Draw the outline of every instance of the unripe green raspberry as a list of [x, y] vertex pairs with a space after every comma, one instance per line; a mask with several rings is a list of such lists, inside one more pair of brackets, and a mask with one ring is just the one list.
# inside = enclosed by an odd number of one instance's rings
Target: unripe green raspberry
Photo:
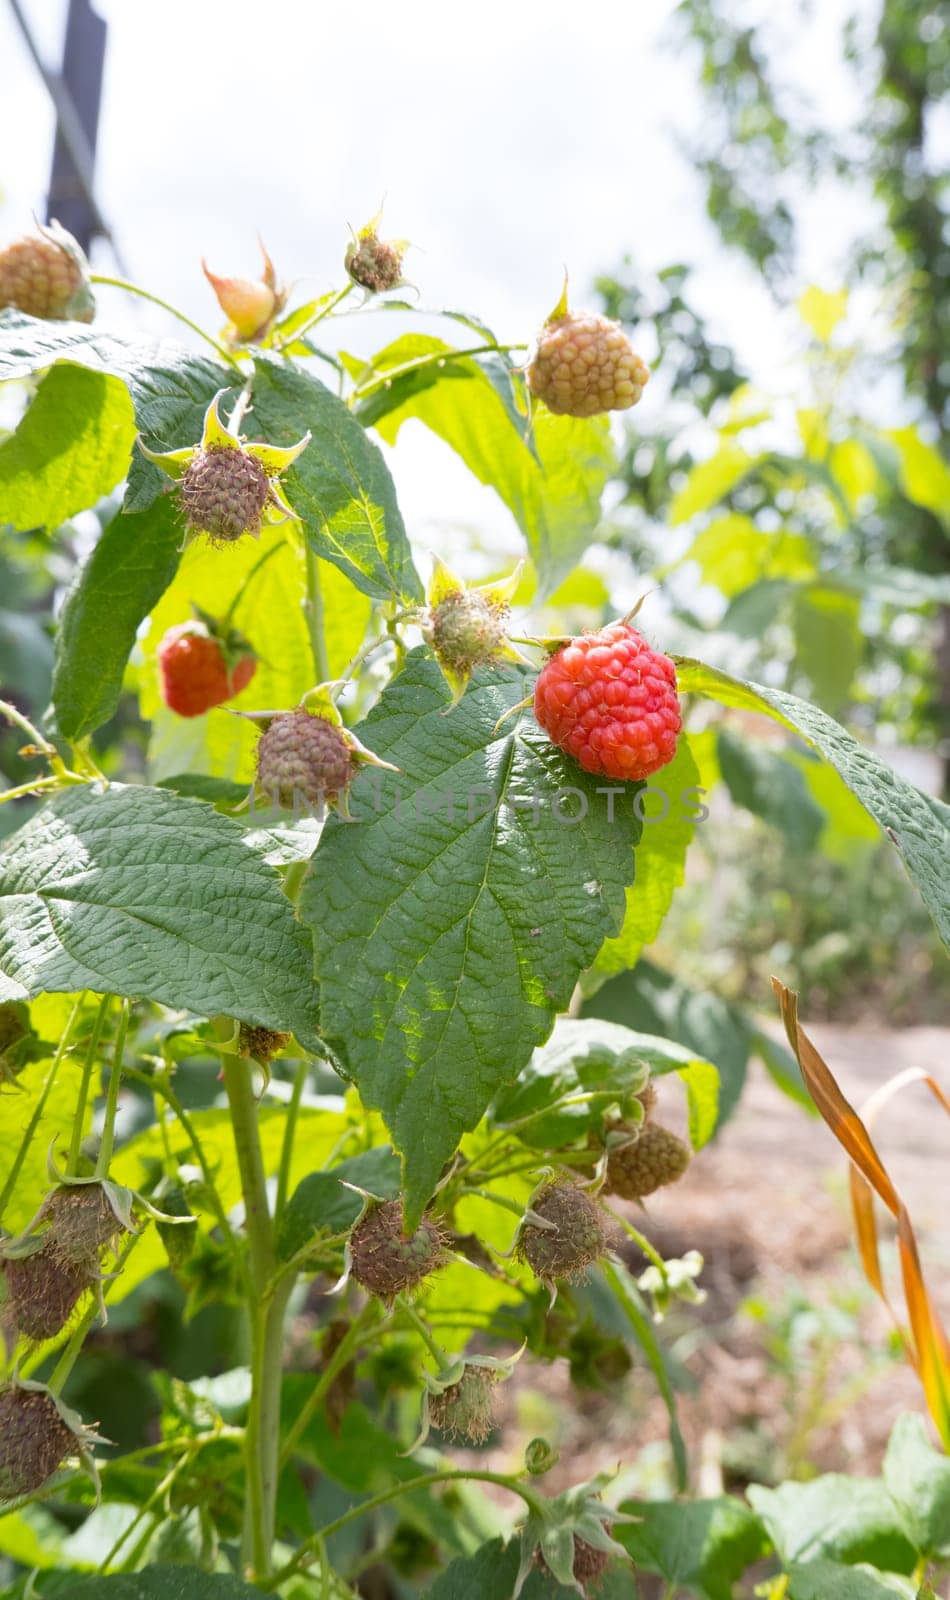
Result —
[[407, 1237], [404, 1231], [403, 1207], [399, 1200], [391, 1200], [370, 1207], [351, 1232], [349, 1243], [352, 1276], [363, 1288], [389, 1302], [399, 1293], [420, 1283], [442, 1264], [444, 1253], [442, 1233], [436, 1223], [425, 1216], [416, 1231]]
[[64, 1420], [51, 1395], [41, 1391], [11, 1386], [0, 1390], [0, 1498], [9, 1500], [38, 1490], [52, 1475], [76, 1446], [76, 1437]]
[[527, 380], [530, 391], [545, 403], [552, 412], [583, 418], [610, 411], [630, 408], [640, 400], [650, 372], [618, 324], [598, 314], [568, 311], [566, 305], [562, 314], [556, 314], [541, 328], [528, 359]]
[[523, 1227], [518, 1244], [518, 1254], [531, 1268], [537, 1277], [546, 1282], [577, 1278], [605, 1252], [608, 1240], [604, 1217], [599, 1207], [583, 1189], [568, 1181], [557, 1180], [548, 1185], [530, 1204], [530, 1210], [552, 1226], [542, 1227], [528, 1219]]
[[87, 262], [78, 242], [55, 221], [13, 242], [0, 251], [0, 308], [14, 307], [29, 315], [49, 320], [71, 319], [87, 323], [93, 320], [95, 304], [89, 285]]
[[[684, 1174], [690, 1162], [691, 1154], [689, 1147], [671, 1131], [656, 1123], [647, 1123], [638, 1130], [630, 1128], [632, 1142], [608, 1150], [604, 1191], [624, 1199], [633, 1200], [644, 1198], [661, 1187], [674, 1183]], [[623, 1132], [623, 1124], [617, 1124], [616, 1129]]]
[[280, 806], [291, 809], [304, 803], [316, 807], [329, 802], [348, 788], [354, 769], [352, 750], [341, 727], [302, 708], [276, 714], [260, 738], [257, 750], [257, 785], [265, 795], [274, 797]]
[[82, 1268], [64, 1261], [57, 1256], [51, 1241], [47, 1240], [41, 1249], [29, 1255], [0, 1260], [4, 1296], [2, 1310], [5, 1318], [14, 1330], [26, 1338], [40, 1342], [55, 1336], [66, 1326], [80, 1298], [90, 1283], [89, 1274]]
[[483, 1444], [495, 1427], [495, 1390], [499, 1380], [497, 1372], [478, 1366], [466, 1366], [460, 1379], [442, 1392], [429, 1397], [429, 1419], [434, 1426], [453, 1437], [464, 1439], [470, 1443]]
[[504, 640], [504, 633], [510, 612], [508, 605], [487, 597], [476, 589], [461, 589], [448, 593], [432, 611], [426, 632], [428, 640], [441, 664], [458, 673], [465, 673], [492, 660]]
[[180, 481], [179, 492], [188, 530], [193, 535], [203, 534], [214, 544], [231, 543], [246, 535], [256, 536], [260, 532], [264, 510], [270, 495], [270, 480], [261, 462], [243, 449], [214, 446], [198, 450]]
[[380, 293], [397, 287], [402, 281], [402, 265], [404, 250], [398, 242], [381, 240], [375, 230], [364, 231], [348, 245], [344, 259], [345, 270], [355, 283], [373, 293]]
[[289, 1032], [283, 1032], [256, 1025], [240, 1023], [238, 1047], [241, 1056], [249, 1057], [266, 1066], [270, 1060], [288, 1045], [292, 1036]]

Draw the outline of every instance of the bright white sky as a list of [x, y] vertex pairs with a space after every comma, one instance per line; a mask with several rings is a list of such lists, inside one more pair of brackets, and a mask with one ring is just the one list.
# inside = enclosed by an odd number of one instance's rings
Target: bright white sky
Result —
[[[163, 0], [158, 9], [120, 0], [98, 0], [110, 27], [100, 146], [100, 200], [113, 220], [132, 275], [213, 328], [220, 319], [198, 264], [202, 253], [219, 273], [255, 274], [258, 229], [285, 279], [305, 279], [301, 299], [340, 284], [347, 225], [365, 222], [386, 194], [384, 231], [415, 241], [406, 265], [425, 303], [474, 310], [506, 340], [526, 340], [557, 298], [563, 264], [570, 270], [574, 303], [583, 303], [592, 279], [631, 251], [648, 270], [681, 259], [696, 265], [695, 299], [761, 377], [772, 379], [803, 342], [794, 313], [778, 314], [750, 270], [722, 251], [704, 213], [701, 190], [677, 144], [681, 133], [696, 128], [699, 111], [692, 64], [659, 46], [673, 8], [670, 0], [593, 0], [569, 6], [554, 0], [483, 0], [474, 8], [453, 11], [440, 0], [362, 0], [358, 6], [329, 8], [296, 0]], [[51, 110], [10, 15], [0, 0], [0, 237], [19, 233], [42, 208], [52, 133]], [[862, 109], [841, 67], [837, 32], [846, 0], [824, 1], [803, 32], [798, 5], [788, 5], [782, 56], [791, 77], [846, 126]], [[453, 516], [464, 493], [464, 521], [495, 515], [495, 503], [436, 445], [407, 431], [397, 457], [398, 486], [411, 525]], [[848, 234], [870, 223], [865, 202], [847, 192], [811, 202], [805, 212], [805, 274], [832, 288]], [[55, 62], [62, 38], [63, 0], [24, 0], [50, 62]], [[133, 315], [108, 291], [101, 291], [102, 318]], [[379, 342], [391, 331], [370, 318], [371, 337]], [[363, 346], [349, 323], [346, 344]]]

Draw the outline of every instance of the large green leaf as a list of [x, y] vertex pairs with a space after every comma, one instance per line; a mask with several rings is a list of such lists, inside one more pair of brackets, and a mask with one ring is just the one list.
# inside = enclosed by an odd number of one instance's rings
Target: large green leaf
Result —
[[172, 580], [179, 561], [180, 529], [171, 500], [162, 497], [141, 513], [120, 514], [107, 525], [87, 562], [78, 570], [64, 604], [57, 633], [52, 695], [58, 728], [65, 738], [74, 741], [92, 733], [112, 716], [119, 701], [127, 660], [135, 642], [138, 626]]
[[811, 543], [806, 537], [781, 530], [767, 532], [762, 530], [746, 515], [730, 513], [714, 520], [701, 531], [675, 566], [690, 562], [698, 563], [702, 581], [714, 585], [725, 596], [730, 598], [759, 582], [778, 579], [801, 579], [811, 577], [816, 569]]
[[[35, 1213], [49, 1185], [47, 1159], [50, 1145], [68, 1143], [75, 1117], [82, 1069], [82, 1050], [72, 1050], [61, 1060], [43, 1107], [42, 1120], [24, 1156], [14, 1188], [2, 1216], [4, 1228], [11, 1234], [21, 1230]], [[55, 1044], [64, 1032], [75, 996], [43, 995], [31, 1007], [31, 1024], [48, 1047], [43, 1059], [30, 1061], [16, 1077], [16, 1090], [4, 1089], [0, 1122], [0, 1181], [6, 1181], [47, 1083]], [[80, 1039], [88, 1036], [89, 1016], [75, 1031]]]
[[353, 788], [355, 823], [328, 821], [302, 894], [301, 913], [314, 930], [322, 992], [322, 1031], [367, 1104], [381, 1110], [404, 1160], [410, 1212], [417, 1217], [463, 1132], [474, 1127], [498, 1087], [514, 1078], [568, 1001], [579, 973], [620, 923], [639, 825], [631, 805], [635, 790], [621, 788], [610, 816], [603, 788], [548, 742], [527, 712], [497, 723], [524, 695], [525, 679], [516, 668], [481, 672], [451, 715], [449, 691], [435, 662], [418, 649], [358, 730], [365, 745], [400, 768], [400, 774], [366, 773]]
[[717, 1121], [719, 1127], [735, 1109], [744, 1086], [751, 1047], [750, 1030], [739, 1012], [714, 994], [689, 987], [647, 959], [641, 958], [634, 969], [609, 980], [597, 993], [584, 1000], [583, 1015], [644, 1033], [660, 1035], [715, 1063], [720, 1079]]
[[716, 504], [728, 494], [761, 460], [761, 456], [751, 456], [740, 446], [727, 438], [713, 456], [693, 466], [684, 484], [672, 498], [669, 513], [671, 522], [675, 525], [686, 521]]
[[685, 1501], [624, 1501], [620, 1509], [637, 1517], [637, 1523], [615, 1525], [614, 1535], [630, 1553], [635, 1565], [662, 1576], [668, 1584], [714, 1600], [732, 1600], [735, 1583], [749, 1566], [766, 1554], [768, 1545], [761, 1523], [740, 1500], [725, 1496], [716, 1499]]
[[945, 943], [950, 944], [950, 875], [946, 869], [950, 854], [950, 831], [928, 800], [822, 710], [782, 690], [744, 682], [694, 660], [679, 658], [677, 665], [680, 692], [699, 692], [730, 706], [762, 712], [784, 723], [820, 752], [835, 769], [900, 852], [906, 868], [924, 900]]
[[769, 822], [783, 832], [792, 851], [805, 853], [814, 846], [826, 824], [826, 814], [810, 794], [804, 772], [781, 752], [738, 736], [728, 729], [722, 728], [718, 732], [717, 751], [720, 770], [733, 802]]
[[102, 373], [65, 364], [53, 367], [43, 379], [34, 398], [15, 432], [0, 445], [0, 522], [21, 530], [43, 527], [54, 529], [79, 511], [89, 508], [110, 492], [126, 474], [136, 428], [128, 393], [121, 381]]
[[656, 1076], [676, 1073], [684, 1082], [689, 1102], [691, 1139], [697, 1149], [707, 1142], [715, 1127], [718, 1092], [718, 1072], [706, 1057], [665, 1038], [638, 1032], [595, 1017], [559, 1019], [549, 1040], [537, 1050], [515, 1084], [501, 1090], [492, 1105], [492, 1119], [499, 1127], [552, 1109], [524, 1132], [528, 1142], [549, 1139], [548, 1148], [574, 1139], [591, 1115], [585, 1106], [561, 1107], [558, 1101], [581, 1092], [602, 1092], [608, 1099], [639, 1091], [649, 1074]]
[[826, 1474], [807, 1483], [787, 1482], [774, 1490], [752, 1485], [747, 1494], [754, 1509], [762, 1519], [784, 1565], [826, 1557], [848, 1563], [867, 1562], [886, 1571], [910, 1573], [917, 1562], [914, 1549], [904, 1531], [900, 1515], [880, 1479], [859, 1479], [838, 1474]]
[[274, 1029], [292, 1029], [305, 1046], [316, 1048], [314, 1025], [315, 1001], [308, 942], [280, 888], [279, 876], [245, 845], [241, 827], [203, 803], [141, 786], [112, 786], [102, 793], [83, 785], [60, 793], [6, 843], [0, 855], [0, 1000], [84, 988], [146, 998], [208, 1016], [223, 1012]]
[[817, 584], [796, 590], [792, 610], [797, 668], [804, 672], [816, 699], [831, 712], [838, 711], [847, 699], [864, 652], [864, 641], [860, 625], [860, 603], [857, 596], [841, 588]]
[[308, 428], [313, 436], [309, 446], [283, 479], [286, 493], [316, 554], [336, 564], [359, 590], [373, 597], [411, 602], [423, 597], [392, 480], [381, 452], [343, 402], [314, 377], [294, 367], [262, 359], [257, 362], [251, 418], [254, 433], [277, 445], [293, 444]]
[[950, 1459], [931, 1444], [926, 1425], [921, 1417], [909, 1413], [899, 1418], [891, 1434], [883, 1467], [884, 1482], [903, 1519], [909, 1537], [917, 1550], [926, 1556], [946, 1559], [950, 1552]]
[[894, 1600], [895, 1595], [906, 1600], [922, 1600], [926, 1590], [918, 1590], [916, 1583], [894, 1575], [874, 1571], [868, 1566], [851, 1566], [825, 1559], [791, 1564], [786, 1600]]
[[[429, 336], [413, 335], [402, 338], [374, 356], [372, 364], [381, 384], [369, 393], [358, 413], [375, 426], [386, 441], [393, 444], [404, 421], [417, 418], [456, 451], [477, 479], [495, 490], [514, 516], [525, 536], [539, 578], [540, 598], [550, 593], [570, 570], [591, 541], [600, 515], [600, 498], [615, 461], [606, 418], [578, 420], [539, 410], [533, 419], [529, 445], [524, 435], [522, 417], [506, 397], [495, 371], [458, 356], [452, 346]], [[426, 356], [434, 358], [422, 373], [393, 378], [392, 391], [385, 387], [387, 373]]]
[[680, 739], [674, 760], [652, 779], [641, 800], [644, 822], [642, 839], [637, 850], [635, 882], [627, 891], [627, 906], [622, 929], [616, 937], [608, 940], [599, 952], [591, 977], [594, 983], [634, 965], [645, 947], [655, 941], [676, 891], [684, 882], [686, 854], [695, 832], [701, 803], [700, 774], [685, 734]]
[[[204, 413], [213, 394], [240, 381], [241, 374], [164, 339], [160, 346], [115, 336], [73, 323], [49, 323], [8, 311], [0, 313], [0, 380], [28, 377], [62, 361], [121, 379], [129, 390], [137, 427], [154, 449], [168, 449], [199, 441]], [[134, 459], [124, 506], [126, 510], [143, 510], [168, 485], [168, 478], [139, 455]], [[58, 453], [55, 432], [47, 441], [50, 460]]]

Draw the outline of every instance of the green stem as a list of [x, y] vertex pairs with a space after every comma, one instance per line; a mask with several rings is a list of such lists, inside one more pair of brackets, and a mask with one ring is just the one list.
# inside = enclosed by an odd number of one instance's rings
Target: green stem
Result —
[[84, 1060], [78, 1100], [73, 1122], [72, 1133], [67, 1164], [67, 1176], [77, 1176], [83, 1140], [83, 1128], [93, 1069], [99, 1049], [99, 1044], [107, 1010], [112, 996], [107, 994], [101, 998]]
[[96, 1169], [96, 1177], [101, 1181], [108, 1177], [114, 1145], [116, 1115], [122, 1074], [124, 1049], [130, 1020], [130, 1001], [125, 999], [122, 1004], [114, 1049], [102, 1135]]
[[[53, 1395], [59, 1395], [68, 1379], [82, 1349], [91, 1326], [99, 1310], [98, 1303], [94, 1300], [87, 1308], [64, 1348], [48, 1381], [48, 1387]], [[116, 1277], [120, 1274], [141, 1236], [137, 1233], [130, 1236], [122, 1250], [118, 1253], [116, 1263]]]
[[188, 327], [217, 352], [219, 356], [243, 375], [243, 371], [234, 355], [196, 323], [177, 308], [153, 293], [124, 279], [98, 274], [91, 274], [90, 281], [95, 284], [118, 288], [140, 297], [164, 310], [184, 325]]
[[306, 543], [305, 550], [307, 589], [307, 599], [306, 606], [309, 632], [317, 681], [323, 683], [329, 681], [331, 675], [325, 635], [323, 598], [319, 572], [319, 559]]
[[351, 281], [332, 298], [329, 302], [298, 328], [288, 335], [286, 339], [281, 341], [278, 347], [282, 349], [285, 344], [292, 344], [305, 336], [307, 332], [333, 313], [337, 306], [352, 293], [354, 286]]
[[506, 1489], [520, 1497], [532, 1513], [540, 1518], [544, 1518], [544, 1504], [540, 1497], [510, 1476], [486, 1471], [469, 1471], [458, 1469], [448, 1469], [405, 1480], [357, 1504], [312, 1535], [296, 1553], [294, 1557], [260, 1586], [266, 1590], [272, 1590], [306, 1566], [319, 1545], [354, 1521], [405, 1494], [444, 1483], [464, 1481], [487, 1482]]
[[377, 371], [370, 360], [367, 365], [374, 375], [364, 384], [356, 383], [353, 393], [353, 399], [361, 399], [374, 389], [389, 383], [396, 377], [425, 368], [426, 366], [474, 356], [483, 353], [505, 353], [528, 349], [526, 344], [492, 344], [484, 343], [478, 346], [461, 349], [452, 349], [412, 360], [384, 371]]
[[[223, 1068], [245, 1208], [245, 1230], [248, 1238], [252, 1388], [245, 1439], [247, 1492], [242, 1553], [246, 1568], [258, 1579], [271, 1572], [276, 1515], [281, 1367], [284, 1316], [293, 1280], [278, 1284], [268, 1299], [267, 1290], [275, 1265], [273, 1226], [269, 1209], [253, 1079], [253, 1064], [244, 1057], [224, 1055]], [[228, 1018], [217, 1018], [216, 1029], [220, 1038], [231, 1039], [234, 1027]]]
[[280, 550], [285, 547], [287, 540], [281, 539], [263, 553], [247, 572], [236, 591], [226, 611], [221, 619], [221, 626], [222, 632], [226, 630], [232, 621], [237, 607], [247, 593], [251, 581], [265, 564]]
[[36, 779], [0, 793], [0, 804], [47, 790], [62, 787], [62, 780], [57, 777], [45, 777]]
[[438, 1371], [442, 1370], [450, 1364], [450, 1359], [446, 1351], [440, 1347], [434, 1338], [428, 1326], [408, 1300], [401, 1296], [398, 1301], [401, 1310], [416, 1330], [436, 1364]]
[[61, 1064], [69, 1045], [73, 1029], [85, 998], [86, 991], [82, 991], [75, 1001], [50, 1066], [45, 1082], [0, 1193], [0, 1219], [2, 1217], [16, 1186], [22, 1167], [36, 1131], [42, 1119], [48, 1099], [53, 1087]]
[[291, 1097], [288, 1107], [284, 1130], [274, 1211], [275, 1219], [280, 1216], [288, 1200], [294, 1142], [302, 1097], [309, 1073], [309, 1061], [305, 1059], [299, 1062], [296, 1070]]
[[[281, 1467], [291, 1458], [298, 1442], [305, 1432], [312, 1418], [318, 1410], [333, 1382], [359, 1348], [369, 1342], [367, 1337], [373, 1321], [379, 1317], [380, 1309], [377, 1302], [371, 1300], [356, 1317], [324, 1368], [289, 1430], [280, 1455]], [[378, 1327], [376, 1333], [382, 1332], [382, 1327]]]

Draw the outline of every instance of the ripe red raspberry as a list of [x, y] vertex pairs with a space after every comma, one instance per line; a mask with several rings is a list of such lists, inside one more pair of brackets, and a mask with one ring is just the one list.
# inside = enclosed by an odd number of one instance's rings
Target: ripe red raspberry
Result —
[[303, 802], [317, 807], [345, 792], [353, 775], [354, 765], [352, 749], [341, 727], [301, 707], [295, 710], [277, 713], [259, 740], [257, 752], [257, 785], [264, 794], [275, 798], [280, 807], [291, 809]]
[[539, 674], [534, 693], [534, 715], [555, 744], [574, 757], [584, 770], [619, 780], [642, 780], [670, 762], [675, 755], [681, 719], [673, 661], [651, 648], [637, 631], [625, 622], [616, 622], [596, 632], [580, 636], [554, 654]]
[[598, 314], [566, 310], [566, 304], [562, 313], [561, 306], [540, 330], [528, 359], [527, 374], [528, 388], [555, 413], [584, 418], [609, 411], [628, 409], [640, 400], [650, 372], [618, 324]]
[[264, 467], [257, 458], [244, 449], [212, 446], [199, 449], [182, 477], [179, 488], [186, 524], [190, 534], [205, 534], [213, 544], [230, 544], [247, 534], [257, 537], [271, 492], [270, 481]]
[[14, 241], [0, 252], [0, 307], [14, 307], [29, 315], [49, 320], [71, 319], [83, 322], [92, 322], [96, 305], [89, 288], [85, 258], [76, 240], [56, 222], [46, 227], [38, 226], [35, 232]]
[[204, 621], [196, 620], [169, 628], [157, 648], [161, 696], [168, 708], [184, 717], [195, 717], [233, 698], [245, 688], [256, 672], [257, 659], [247, 642], [234, 633], [224, 640], [215, 636]]

